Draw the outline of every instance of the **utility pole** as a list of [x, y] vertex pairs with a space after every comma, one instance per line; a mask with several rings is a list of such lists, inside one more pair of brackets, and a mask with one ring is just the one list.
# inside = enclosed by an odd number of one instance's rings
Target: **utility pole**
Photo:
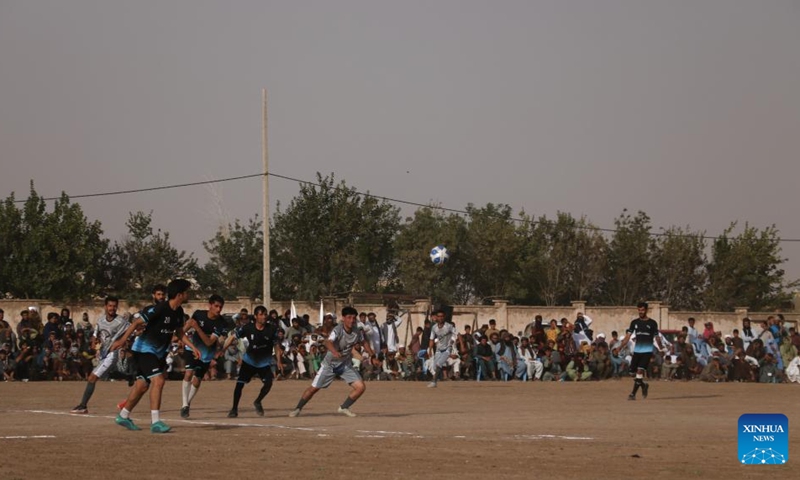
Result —
[[263, 118], [262, 141], [263, 181], [263, 201], [262, 210], [263, 232], [263, 304], [269, 311], [271, 300], [270, 277], [270, 233], [269, 224], [270, 220], [269, 211], [269, 174], [268, 139], [268, 121], [267, 98], [267, 90], [262, 88], [262, 110]]

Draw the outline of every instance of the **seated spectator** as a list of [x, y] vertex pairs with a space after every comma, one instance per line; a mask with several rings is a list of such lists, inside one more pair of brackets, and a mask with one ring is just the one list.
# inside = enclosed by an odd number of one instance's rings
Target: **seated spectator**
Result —
[[498, 369], [502, 374], [504, 379], [521, 378], [527, 371], [527, 367], [523, 361], [519, 361], [516, 347], [514, 346], [512, 337], [510, 333], [505, 332], [501, 340], [496, 347], [496, 352], [498, 363]]
[[496, 379], [495, 372], [496, 365], [495, 362], [495, 355], [494, 351], [488, 342], [488, 338], [485, 336], [481, 336], [479, 343], [476, 348], [475, 354], [477, 366], [478, 375], [482, 375], [483, 379]]
[[400, 364], [403, 380], [414, 380], [417, 376], [417, 363], [415, 355], [408, 354], [406, 348], [401, 346], [398, 350], [396, 358]]
[[567, 365], [566, 369], [561, 376], [561, 381], [586, 381], [592, 378], [592, 373], [585, 363], [585, 359], [583, 353], [577, 353]]
[[706, 366], [704, 368], [700, 375], [700, 380], [706, 382], [724, 382], [727, 377], [721, 366], [719, 357], [713, 356]]
[[795, 356], [788, 364], [785, 372], [788, 382], [800, 383], [800, 356]]
[[522, 337], [520, 345], [518, 349], [518, 354], [519, 358], [525, 365], [528, 379], [532, 381], [540, 380], [543, 373], [544, 368], [543, 364], [539, 358], [537, 350], [531, 346], [529, 339], [526, 337]]
[[702, 367], [698, 362], [692, 345], [686, 344], [683, 351], [679, 356], [679, 361], [680, 365], [677, 372], [677, 377], [686, 380], [690, 380], [702, 372]]
[[625, 359], [625, 355], [620, 353], [619, 348], [620, 342], [617, 342], [615, 347], [611, 350], [610, 358], [612, 369], [612, 378], [619, 378], [627, 373], [629, 362]]
[[543, 370], [542, 381], [554, 381], [560, 378], [562, 373], [560, 355], [558, 351], [551, 348], [547, 347], [542, 358]]
[[771, 353], [766, 353], [760, 363], [759, 376], [759, 383], [781, 383], [780, 370], [778, 369], [777, 362]]
[[779, 350], [783, 365], [788, 365], [798, 354], [798, 350], [792, 343], [788, 332], [784, 331], [780, 339], [780, 343]]
[[10, 356], [8, 351], [4, 348], [0, 348], [0, 373], [4, 382], [13, 381], [15, 378], [16, 362], [14, 358]]
[[589, 367], [594, 377], [598, 380], [604, 380], [608, 378], [612, 375], [612, 365], [608, 350], [608, 345], [604, 342], [599, 342], [592, 350], [589, 359]]
[[[750, 382], [755, 381], [755, 375], [753, 369], [754, 365], [758, 369], [758, 362], [751, 357], [747, 357], [743, 349], [737, 349], [734, 356], [731, 360], [728, 370], [728, 378], [730, 381], [741, 382]], [[752, 364], [748, 358], [752, 360]]]
[[678, 360], [678, 356], [669, 354], [664, 356], [664, 360], [661, 369], [661, 377], [663, 380], [672, 381], [676, 376], [679, 365]]
[[397, 359], [395, 352], [389, 351], [384, 358], [383, 363], [383, 373], [386, 377], [387, 380], [398, 380], [402, 378], [402, 374], [400, 364]]

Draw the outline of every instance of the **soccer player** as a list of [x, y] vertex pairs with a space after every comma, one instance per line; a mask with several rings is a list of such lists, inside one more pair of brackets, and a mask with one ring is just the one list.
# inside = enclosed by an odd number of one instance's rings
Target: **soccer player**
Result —
[[128, 321], [121, 316], [117, 315], [118, 299], [112, 296], [107, 296], [104, 302], [104, 314], [99, 317], [93, 335], [92, 341], [96, 350], [100, 348], [98, 358], [100, 362], [91, 373], [88, 378], [84, 393], [80, 403], [70, 411], [75, 414], [88, 414], [88, 403], [93, 394], [97, 380], [105, 375], [111, 367], [117, 365], [118, 351], [110, 351], [111, 344], [124, 334], [129, 325]]
[[200, 358], [196, 359], [192, 350], [187, 346], [184, 352], [184, 357], [186, 368], [182, 389], [182, 407], [180, 412], [181, 418], [188, 418], [190, 414], [190, 405], [199, 388], [206, 373], [217, 351], [218, 341], [225, 333], [225, 325], [220, 314], [221, 310], [224, 305], [224, 299], [217, 294], [210, 296], [207, 310], [196, 310], [190, 319], [183, 327], [185, 332], [192, 332], [191, 336], [193, 343], [200, 348]]
[[[238, 418], [238, 407], [244, 386], [256, 375], [262, 380], [262, 388], [253, 404], [259, 417], [264, 415], [264, 410], [261, 402], [270, 391], [273, 381], [272, 367], [273, 361], [273, 349], [277, 358], [282, 357], [282, 349], [278, 336], [279, 329], [277, 324], [268, 320], [266, 307], [260, 305], [254, 309], [255, 321], [242, 325], [229, 335], [223, 347], [224, 351], [236, 339], [243, 339], [247, 346], [242, 362], [233, 396], [233, 405], [228, 414], [228, 418]], [[282, 370], [280, 362], [278, 362], [278, 368]]]
[[430, 338], [428, 348], [428, 354], [433, 357], [433, 378], [432, 382], [428, 384], [428, 388], [436, 388], [439, 374], [448, 363], [451, 353], [451, 348], [454, 343], [457, 332], [453, 324], [445, 322], [445, 312], [442, 310], [437, 310], [432, 313], [431, 317], [436, 323], [431, 329]]
[[289, 417], [297, 417], [303, 408], [320, 389], [328, 388], [336, 377], [340, 377], [350, 385], [352, 390], [348, 396], [338, 409], [338, 413], [351, 417], [357, 416], [349, 409], [366, 390], [365, 384], [357, 371], [353, 368], [352, 357], [352, 351], [355, 346], [361, 344], [371, 358], [375, 355], [361, 328], [356, 324], [358, 313], [354, 307], [344, 307], [342, 311], [342, 322], [334, 327], [327, 339], [324, 343], [327, 351], [320, 368], [311, 385], [303, 393], [295, 409], [289, 413]]
[[631, 371], [636, 370], [636, 376], [632, 393], [628, 397], [629, 400], [635, 400], [640, 386], [642, 390], [642, 398], [644, 399], [648, 397], [649, 384], [644, 381], [644, 376], [649, 364], [653, 351], [653, 346], [654, 339], [658, 344], [659, 349], [663, 348], [659, 334], [657, 322], [648, 316], [648, 304], [644, 302], [640, 302], [637, 306], [639, 316], [632, 321], [618, 349], [622, 351], [630, 339], [632, 335], [635, 335], [635, 344], [630, 366]]
[[131, 334], [140, 327], [144, 327], [132, 346], [133, 357], [137, 367], [137, 379], [128, 396], [125, 406], [114, 420], [117, 424], [131, 430], [141, 430], [130, 418], [130, 414], [145, 393], [149, 390], [151, 414], [151, 433], [167, 433], [171, 428], [160, 419], [160, 409], [164, 380], [166, 357], [174, 334], [193, 350], [196, 357], [200, 357], [200, 351], [183, 332], [185, 315], [181, 305], [188, 300], [190, 284], [186, 279], [175, 279], [168, 284], [167, 289], [168, 300], [143, 310], [118, 340], [113, 343], [110, 350], [114, 351], [124, 346]]

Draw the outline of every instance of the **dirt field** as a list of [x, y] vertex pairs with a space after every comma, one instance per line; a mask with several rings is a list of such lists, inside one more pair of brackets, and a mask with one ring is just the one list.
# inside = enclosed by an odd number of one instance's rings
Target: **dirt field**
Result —
[[255, 381], [245, 388], [238, 419], [227, 419], [234, 383], [229, 381], [205, 382], [194, 402], [191, 421], [179, 419], [180, 382], [167, 382], [162, 417], [174, 430], [166, 435], [149, 434], [149, 407], [143, 400], [132, 416], [144, 430], [133, 433], [113, 424], [116, 403], [125, 397], [128, 389], [125, 382], [101, 382], [90, 405], [90, 415], [69, 415], [68, 410], [79, 402], [84, 383], [0, 383], [0, 478], [82, 478], [254, 478], [269, 475], [273, 478], [417, 478], [434, 475], [438, 478], [681, 478], [686, 476], [705, 478], [793, 478], [800, 453], [791, 453], [788, 464], [780, 466], [742, 466], [737, 461], [737, 419], [743, 413], [783, 413], [790, 419], [790, 445], [800, 445], [799, 387], [795, 385], [722, 384], [652, 382], [648, 400], [626, 401], [632, 383], [627, 380], [585, 383], [544, 383], [444, 382], [434, 391], [421, 382], [369, 382], [366, 394], [352, 409], [360, 416], [350, 419], [334, 413], [349, 389], [341, 381], [317, 395], [298, 418], [287, 417], [308, 381], [278, 381], [265, 401], [266, 417], [257, 417], [251, 405], [261, 383]]

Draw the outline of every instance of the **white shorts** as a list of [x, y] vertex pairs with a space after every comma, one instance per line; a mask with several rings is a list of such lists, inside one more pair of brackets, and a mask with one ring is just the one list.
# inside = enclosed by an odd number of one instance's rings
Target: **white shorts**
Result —
[[322, 364], [313, 381], [312, 382], [312, 387], [323, 389], [331, 385], [331, 384], [337, 376], [340, 377], [349, 384], [359, 381], [362, 381], [360, 374], [354, 369], [351, 363], [347, 363], [337, 368], [336, 372], [330, 365]]
[[448, 365], [448, 360], [450, 359], [450, 355], [449, 351], [436, 351], [434, 359], [434, 363], [436, 367], [440, 368], [444, 367]]
[[98, 377], [102, 377], [111, 367], [115, 365], [117, 357], [117, 352], [115, 351], [107, 354], [105, 358], [100, 361], [97, 366], [93, 369], [92, 374]]

